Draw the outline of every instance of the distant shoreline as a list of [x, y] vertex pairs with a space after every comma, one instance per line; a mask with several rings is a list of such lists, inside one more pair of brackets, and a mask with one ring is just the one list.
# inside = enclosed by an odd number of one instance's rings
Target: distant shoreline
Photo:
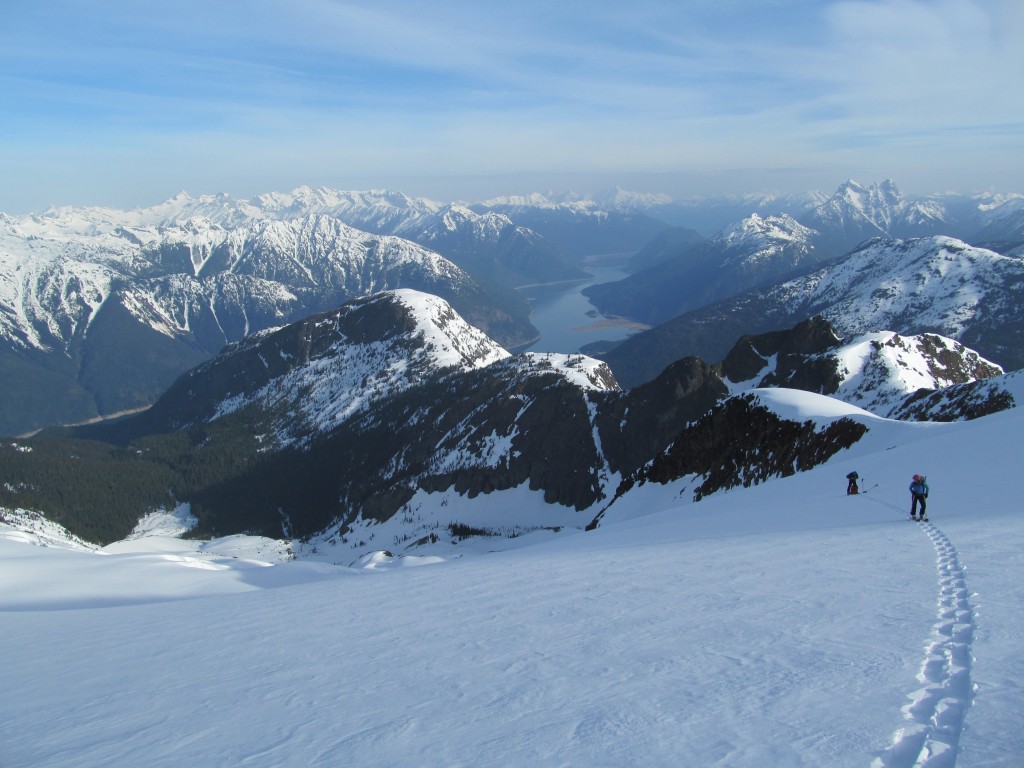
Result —
[[147, 405], [136, 408], [124, 410], [109, 414], [99, 415], [83, 421], [69, 424], [50, 425], [39, 428], [23, 434], [17, 435], [15, 439], [25, 439], [33, 437], [45, 429], [55, 428], [71, 428], [89, 425], [116, 419], [145, 411], [153, 406]]

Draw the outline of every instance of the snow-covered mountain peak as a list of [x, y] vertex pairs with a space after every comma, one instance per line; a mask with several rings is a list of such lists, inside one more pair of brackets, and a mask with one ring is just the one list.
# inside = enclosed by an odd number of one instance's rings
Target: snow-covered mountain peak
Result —
[[434, 295], [411, 289], [399, 289], [385, 294], [406, 308], [416, 323], [417, 332], [432, 355], [436, 365], [443, 367], [455, 367], [465, 370], [483, 367], [509, 356], [509, 352], [503, 348], [478, 329], [465, 322], [446, 301]]
[[[282, 444], [303, 443], [312, 435], [326, 432], [385, 397], [390, 398], [443, 373], [483, 368], [510, 356], [509, 352], [461, 318], [447, 302], [437, 296], [410, 289], [398, 289], [355, 300], [334, 311], [286, 327], [247, 338], [189, 374], [185, 383], [186, 399], [205, 401], [192, 416], [209, 421], [257, 404], [270, 413], [286, 413], [287, 417], [274, 419], [274, 439]], [[194, 394], [211, 381], [222, 382], [202, 395]], [[172, 411], [181, 399], [180, 391], [171, 395]]]
[[880, 332], [857, 336], [835, 351], [841, 381], [838, 390], [833, 396], [884, 416], [891, 415], [910, 394], [923, 389], [934, 390], [1001, 375], [1002, 369], [956, 341], [936, 334], [902, 336], [893, 332]]
[[798, 223], [794, 218], [787, 214], [763, 217], [756, 212], [748, 217], [726, 228], [714, 239], [730, 247], [746, 243], [771, 240], [782, 241], [808, 240], [815, 231]]
[[644, 193], [627, 190], [617, 186], [611, 189], [593, 195], [593, 199], [612, 210], [623, 211], [642, 211], [660, 206], [670, 205], [674, 200], [671, 196], [661, 193]]
[[831, 325], [821, 317], [815, 317], [786, 332], [773, 332], [741, 339], [723, 362], [723, 378], [733, 394], [757, 387], [789, 387], [825, 394], [885, 417], [894, 417], [909, 396], [921, 390], [936, 390], [1002, 375], [1003, 370], [959, 342], [935, 334], [903, 335], [890, 331], [864, 333], [845, 340], [840, 339]]
[[802, 222], [822, 233], [820, 244], [837, 255], [871, 237], [886, 236], [905, 237], [940, 233], [946, 229], [946, 210], [939, 200], [909, 200], [903, 196], [894, 181], [887, 179], [883, 182], [865, 186], [850, 180], [841, 185], [833, 196], [819, 205], [802, 218]]
[[833, 197], [824, 204], [835, 210], [846, 208], [856, 211], [877, 224], [881, 223], [878, 219], [896, 210], [904, 204], [904, 199], [892, 179], [865, 187], [852, 179], [841, 185]]
[[840, 328], [862, 331], [904, 325], [904, 315], [914, 314], [914, 325], [939, 329], [945, 335], [958, 339], [965, 325], [978, 314], [980, 297], [987, 296], [985, 313], [998, 313], [1009, 297], [1001, 296], [1007, 276], [1020, 273], [1024, 265], [1019, 258], [1007, 257], [986, 249], [973, 247], [955, 238], [935, 236], [905, 240], [875, 239], [867, 242], [840, 263], [816, 273], [817, 277], [793, 281], [813, 288], [814, 301], [818, 302], [830, 295], [842, 298], [829, 313], [830, 319]]
[[534, 353], [527, 352], [516, 357], [524, 369], [538, 372], [552, 371], [579, 388], [589, 391], [616, 391], [620, 388], [607, 364], [602, 361], [582, 354]]
[[494, 241], [506, 230], [515, 226], [508, 216], [492, 211], [478, 213], [461, 204], [453, 204], [445, 208], [421, 233], [421, 238], [427, 242], [431, 242], [442, 232], [447, 234], [470, 233], [477, 238], [487, 241]]
[[756, 213], [726, 228], [708, 241], [705, 247], [722, 253], [721, 264], [750, 270], [755, 265], [766, 266], [772, 263], [784, 270], [798, 266], [813, 256], [812, 238], [816, 234], [814, 230], [802, 225], [787, 214], [763, 217]]

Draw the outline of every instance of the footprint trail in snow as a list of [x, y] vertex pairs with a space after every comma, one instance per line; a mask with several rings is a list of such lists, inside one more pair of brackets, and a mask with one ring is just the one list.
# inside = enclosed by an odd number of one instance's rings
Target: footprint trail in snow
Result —
[[922, 686], [908, 695], [909, 702], [902, 707], [905, 723], [894, 733], [892, 745], [872, 762], [872, 768], [951, 768], [955, 766], [964, 718], [971, 701], [973, 690], [971, 678], [972, 642], [976, 624], [963, 569], [955, 547], [941, 530], [929, 523], [919, 523], [921, 530], [929, 537], [936, 551], [939, 588], [939, 596], [937, 618], [925, 646], [924, 660], [917, 677]]

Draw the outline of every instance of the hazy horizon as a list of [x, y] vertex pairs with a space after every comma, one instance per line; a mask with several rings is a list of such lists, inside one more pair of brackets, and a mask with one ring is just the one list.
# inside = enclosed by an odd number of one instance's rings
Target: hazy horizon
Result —
[[592, 192], [614, 186], [681, 197], [728, 193], [832, 191], [850, 177], [867, 185], [891, 177], [907, 193], [1019, 191], [1024, 169], [1024, 105], [1013, 97], [1024, 71], [1024, 5], [1006, 0], [731, 1], [670, 6], [648, 0], [628, 4], [528, 1], [499, 7], [452, 0], [426, 6], [395, 0], [365, 4], [317, 0], [202, 3], [186, 0], [174, 6], [113, 0], [98, 7], [58, 0], [6, 9], [0, 56], [0, 92], [7, 111], [0, 129], [0, 210], [18, 215], [60, 205], [147, 206], [184, 191], [194, 196], [224, 192], [240, 198], [307, 185], [351, 189], [385, 188], [445, 201], [550, 191]]

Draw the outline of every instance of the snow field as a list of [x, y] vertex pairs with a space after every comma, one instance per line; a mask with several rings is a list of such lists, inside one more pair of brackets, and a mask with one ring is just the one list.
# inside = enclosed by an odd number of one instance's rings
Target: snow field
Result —
[[[815, 471], [687, 503], [686, 485], [638, 487], [610, 509], [601, 528], [503, 552], [457, 556], [425, 568], [386, 568], [379, 557], [356, 569], [300, 561], [268, 566], [229, 556], [227, 543], [211, 554], [141, 538], [105, 555], [0, 540], [0, 656], [0, 764], [7, 766], [347, 765], [772, 766], [1014, 766], [1023, 754], [1024, 666], [1018, 646], [1024, 626], [1024, 528], [1016, 502], [1021, 414], [1018, 409], [962, 424], [903, 424], [870, 417], [871, 433]], [[929, 475], [931, 526], [908, 522], [910, 474]], [[781, 393], [778, 401], [796, 413], [814, 413], [816, 397]], [[846, 472], [859, 471], [866, 494], [845, 496]], [[479, 505], [502, 504], [502, 495], [476, 497]], [[187, 557], [217, 565], [216, 570], [188, 566]]]
[[[863, 572], [864, 548], [849, 546], [855, 537], [798, 532], [775, 537], [731, 535], [715, 540], [619, 543], [607, 535], [600, 546], [548, 547], [463, 559], [432, 567], [193, 600], [80, 610], [10, 612], [11, 627], [40, 641], [10, 649], [18, 711], [3, 713], [8, 764], [97, 765], [165, 764], [366, 765], [383, 762], [447, 765], [597, 765], [674, 764], [683, 749], [699, 765], [842, 765], [849, 754], [866, 754], [889, 728], [901, 692], [889, 683], [894, 671], [908, 678], [917, 670], [899, 649], [917, 646], [919, 632], [902, 621], [909, 614], [926, 624], [930, 583], [907, 591]], [[878, 598], [891, 610], [865, 626], [856, 621]], [[899, 632], [894, 648], [879, 646], [877, 632]], [[821, 574], [822, 555], [835, 565], [831, 573]], [[900, 538], [902, 529], [890, 525], [889, 544]], [[862, 717], [849, 716], [853, 701], [865, 709]], [[28, 724], [45, 723], [45, 739]], [[39, 683], [62, 681], [56, 690]]]

